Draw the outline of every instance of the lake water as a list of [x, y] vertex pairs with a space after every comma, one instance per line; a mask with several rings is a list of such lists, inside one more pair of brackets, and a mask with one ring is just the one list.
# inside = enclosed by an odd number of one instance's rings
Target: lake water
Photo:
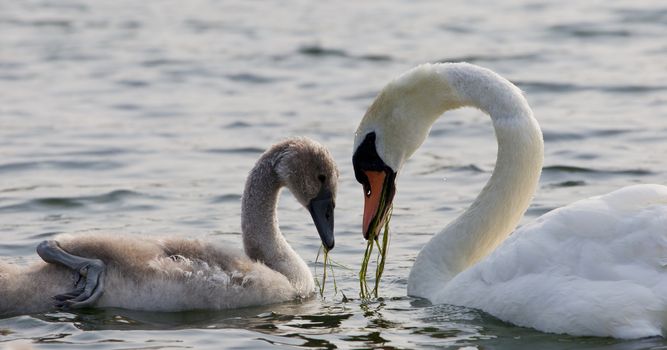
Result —
[[[121, 232], [139, 235], [177, 234], [240, 245], [240, 201], [245, 175], [264, 148], [285, 137], [304, 134], [329, 146], [341, 169], [336, 215], [336, 247], [331, 256], [347, 268], [336, 269], [338, 295], [330, 283], [323, 298], [233, 311], [161, 313], [106, 309], [46, 313], [0, 319], [0, 348], [25, 339], [38, 349], [251, 349], [267, 347], [335, 348], [598, 349], [667, 349], [667, 340], [657, 338], [626, 341], [545, 334], [507, 324], [477, 310], [435, 304], [406, 296], [407, 274], [420, 247], [474, 198], [493, 170], [496, 148], [489, 118], [477, 111], [463, 110], [447, 114], [436, 123], [427, 142], [407, 164], [397, 183], [390, 254], [379, 302], [362, 303], [358, 297], [357, 273], [365, 244], [361, 235], [362, 191], [354, 179], [351, 163], [353, 132], [369, 103], [388, 80], [421, 62], [466, 61], [491, 68], [519, 85], [526, 93], [545, 134], [545, 167], [538, 192], [523, 222], [573, 201], [635, 183], [666, 183], [667, 158], [667, 4], [663, 1], [465, 1], [356, 1], [352, 2], [167, 0], [156, 1], [0, 0], [0, 257], [21, 264], [36, 260], [35, 244], [59, 233]], [[293, 246], [314, 269], [319, 240], [307, 212], [285, 190], [279, 208], [281, 229]]]

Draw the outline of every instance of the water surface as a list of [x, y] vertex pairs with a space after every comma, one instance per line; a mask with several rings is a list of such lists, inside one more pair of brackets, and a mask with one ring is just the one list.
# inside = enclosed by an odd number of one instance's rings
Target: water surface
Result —
[[[19, 263], [35, 261], [35, 244], [60, 233], [120, 232], [141, 235], [177, 234], [240, 245], [240, 198], [246, 173], [264, 148], [285, 137], [302, 134], [321, 141], [332, 150], [341, 171], [336, 217], [337, 245], [332, 257], [350, 269], [337, 269], [338, 295], [329, 284], [324, 298], [240, 310], [213, 312], [155, 313], [113, 309], [55, 312], [0, 319], [0, 347], [24, 339], [39, 349], [124, 349], [313, 348], [628, 349], [667, 348], [665, 339], [620, 340], [549, 335], [507, 324], [479, 311], [405, 297], [408, 271], [420, 247], [474, 198], [492, 172], [496, 148], [489, 119], [476, 110], [460, 110], [445, 115], [434, 126], [430, 137], [406, 166], [398, 182], [393, 221], [393, 241], [380, 301], [360, 303], [356, 275], [365, 243], [360, 235], [362, 192], [354, 178], [350, 160], [354, 128], [377, 92], [393, 77], [422, 62], [463, 61], [490, 67], [523, 88], [544, 131], [546, 159], [540, 188], [523, 222], [570, 202], [635, 183], [664, 183], [667, 172], [667, 5], [662, 1], [565, 1], [550, 3], [522, 0], [493, 3], [482, 1], [379, 1], [332, 3], [300, 1], [154, 1], [0, 0], [0, 257]], [[285, 191], [280, 202], [280, 222], [287, 239], [314, 269], [319, 241], [307, 212]]]

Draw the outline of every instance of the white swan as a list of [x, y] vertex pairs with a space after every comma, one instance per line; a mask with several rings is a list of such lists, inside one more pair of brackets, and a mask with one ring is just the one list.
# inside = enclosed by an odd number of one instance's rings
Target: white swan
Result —
[[[279, 230], [276, 209], [280, 189], [285, 186], [310, 211], [324, 246], [329, 250], [334, 247], [333, 218], [338, 172], [331, 155], [322, 145], [306, 138], [294, 138], [274, 145], [262, 155], [248, 176], [242, 200], [242, 231], [245, 254], [234, 249], [198, 240], [179, 238], [160, 239], [110, 235], [63, 235], [41, 244], [38, 250], [41, 256], [52, 264], [40, 263], [26, 267], [9, 264], [0, 264], [0, 315], [45, 311], [53, 308], [53, 295], [61, 306], [73, 307], [96, 306], [161, 311], [174, 311], [190, 309], [222, 309], [273, 303], [310, 296], [315, 289], [313, 277], [307, 265], [289, 245]], [[85, 277], [75, 289], [71, 271], [80, 272]]]
[[355, 137], [353, 161], [357, 180], [364, 185], [365, 199], [363, 231], [366, 238], [375, 236], [378, 232], [368, 232], [371, 221], [384, 221], [394, 193], [394, 178], [404, 163], [423, 142], [436, 119], [445, 111], [464, 106], [477, 107], [491, 116], [498, 144], [497, 162], [491, 178], [469, 208], [430, 240], [419, 253], [409, 276], [408, 294], [426, 298], [435, 303], [447, 303], [481, 309], [505, 321], [547, 332], [630, 338], [664, 335], [667, 327], [667, 187], [659, 185], [640, 185], [627, 187], [603, 196], [586, 199], [553, 211], [517, 230], [506, 240], [523, 215], [537, 186], [543, 160], [542, 134], [529, 106], [518, 88], [490, 70], [464, 63], [426, 65], [410, 70], [387, 85], [372, 104], [358, 127]]

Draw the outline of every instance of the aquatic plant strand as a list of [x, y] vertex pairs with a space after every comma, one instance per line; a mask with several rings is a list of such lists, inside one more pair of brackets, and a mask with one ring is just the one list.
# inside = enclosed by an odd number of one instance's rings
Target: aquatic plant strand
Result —
[[[333, 280], [334, 290], [334, 295], [337, 295], [338, 291], [334, 270], [333, 265], [335, 264], [341, 266], [340, 264], [333, 262], [329, 255], [329, 251], [322, 246], [320, 246], [315, 261], [315, 281], [319, 291], [320, 297], [324, 297], [324, 294], [327, 276], [327, 266], [330, 271]], [[319, 259], [321, 251], [324, 251], [323, 258], [323, 267], [322, 280], [321, 283], [317, 277], [317, 263]]]
[[382, 240], [382, 245], [376, 240], [378, 246], [379, 254], [379, 262], [377, 262], [375, 283], [373, 291], [374, 297], [377, 299], [380, 282], [384, 269], [386, 259], [389, 240], [389, 220], [391, 217], [391, 210], [388, 216], [384, 226], [384, 230]]
[[[367, 299], [371, 297], [377, 298], [379, 294], [379, 287], [381, 278], [383, 273], [388, 250], [389, 236], [389, 224], [391, 217], [392, 207], [387, 208], [387, 194], [383, 193], [380, 199], [380, 204], [378, 208], [379, 215], [371, 222], [369, 230], [369, 235], [359, 274], [360, 286], [360, 298]], [[377, 245], [378, 251], [378, 255], [376, 259], [376, 266], [374, 286], [372, 290], [369, 288], [367, 278], [368, 265], [371, 259], [374, 245]], [[382, 217], [381, 213], [386, 210], [388, 212], [384, 224], [384, 231], [381, 239], [375, 234], [377, 227], [380, 223], [379, 217]]]

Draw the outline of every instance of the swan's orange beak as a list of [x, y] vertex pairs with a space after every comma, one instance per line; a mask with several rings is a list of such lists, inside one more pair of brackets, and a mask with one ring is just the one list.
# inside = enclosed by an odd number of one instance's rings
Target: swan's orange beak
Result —
[[377, 216], [380, 205], [381, 192], [386, 175], [383, 171], [366, 171], [364, 172], [368, 179], [369, 187], [364, 189], [365, 193], [363, 221], [362, 228], [365, 238], [368, 239], [369, 235], [370, 225], [374, 218]]
[[394, 176], [390, 176], [384, 171], [365, 170], [364, 173], [368, 181], [366, 186], [364, 186], [364, 197], [365, 195], [362, 232], [365, 239], [376, 239], [380, 229], [384, 224], [388, 213], [391, 207], [394, 194]]
[[366, 133], [364, 140], [358, 146], [353, 155], [352, 160], [356, 179], [363, 187], [365, 197], [362, 230], [363, 235], [365, 239], [375, 239], [380, 229], [385, 223], [391, 208], [393, 199], [395, 192], [395, 185], [394, 183], [397, 173], [382, 160], [377, 151], [375, 144], [376, 136], [375, 132]]

